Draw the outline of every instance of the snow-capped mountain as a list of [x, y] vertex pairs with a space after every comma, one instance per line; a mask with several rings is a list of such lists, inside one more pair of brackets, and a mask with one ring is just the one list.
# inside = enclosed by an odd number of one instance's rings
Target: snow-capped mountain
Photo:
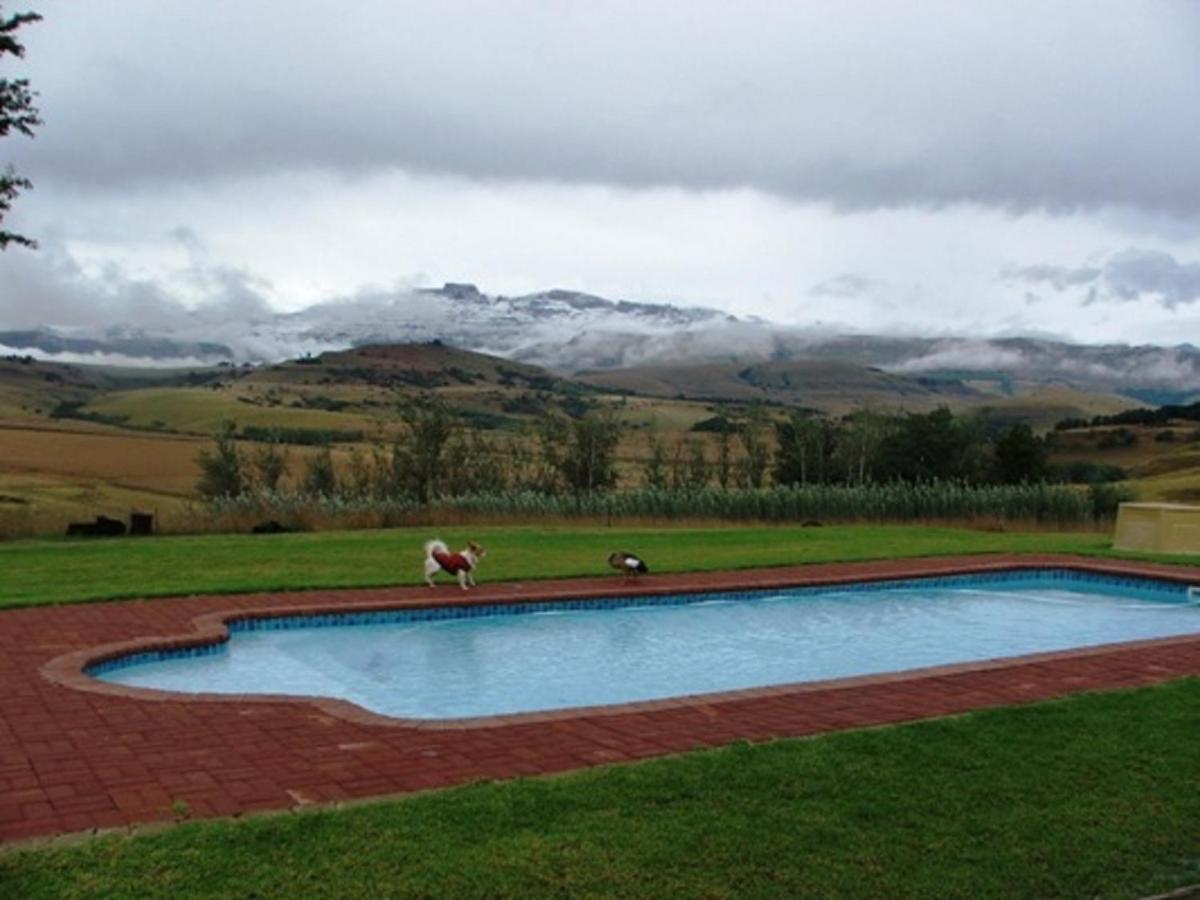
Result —
[[567, 372], [708, 362], [749, 364], [766, 360], [840, 360], [903, 374], [988, 380], [1003, 387], [1007, 382], [1060, 383], [1088, 390], [1121, 393], [1150, 403], [1181, 402], [1200, 396], [1200, 350], [1188, 343], [1173, 347], [1116, 345], [1086, 346], [1033, 338], [909, 337], [846, 334], [780, 325], [755, 318], [739, 318], [715, 309], [609, 299], [559, 288], [521, 296], [490, 295], [467, 283], [448, 283], [439, 288], [360, 294], [285, 314], [253, 309], [242, 315], [189, 314], [152, 329], [122, 322], [100, 330], [43, 328], [5, 331], [0, 321], [0, 353], [31, 354], [58, 361], [168, 366], [274, 361], [369, 344], [425, 342], [436, 339], [452, 345]]
[[474, 284], [448, 283], [440, 288], [418, 290], [410, 294], [359, 297], [353, 300], [319, 305], [281, 319], [273, 327], [290, 332], [300, 342], [325, 342], [341, 346], [439, 339], [454, 345], [497, 355], [519, 357], [538, 344], [558, 345], [584, 333], [668, 333], [699, 328], [734, 318], [714, 309], [611, 300], [589, 294], [557, 289], [515, 297], [484, 295]]
[[422, 342], [434, 339], [503, 356], [517, 356], [536, 346], [556, 347], [581, 334], [666, 334], [736, 320], [719, 310], [607, 299], [584, 293], [557, 289], [516, 297], [486, 295], [472, 284], [448, 283], [441, 287], [389, 293], [367, 293], [315, 305], [294, 313], [263, 315], [259, 310], [238, 322], [231, 317], [217, 322], [210, 315], [185, 317], [151, 331], [127, 322], [96, 330], [47, 327], [6, 331], [0, 322], [0, 352], [31, 352], [77, 362], [122, 362], [163, 365], [229, 362], [268, 362], [312, 353], [376, 343]]

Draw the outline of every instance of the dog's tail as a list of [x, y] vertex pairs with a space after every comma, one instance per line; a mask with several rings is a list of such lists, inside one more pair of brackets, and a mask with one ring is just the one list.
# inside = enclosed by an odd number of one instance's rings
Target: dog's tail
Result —
[[435, 552], [445, 553], [449, 552], [447, 545], [443, 541], [436, 539], [427, 542], [424, 548], [426, 557], [431, 559]]

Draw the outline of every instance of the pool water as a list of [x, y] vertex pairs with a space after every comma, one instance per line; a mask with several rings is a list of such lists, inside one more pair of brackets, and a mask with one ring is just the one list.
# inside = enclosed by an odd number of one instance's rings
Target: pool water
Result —
[[108, 682], [175, 691], [317, 695], [342, 698], [384, 715], [414, 718], [456, 718], [619, 703], [892, 671], [1149, 638], [1200, 633], [1200, 608], [1184, 586], [1059, 571], [930, 579], [768, 592], [645, 598], [342, 615], [232, 622], [230, 642], [183, 653], [169, 651], [145, 653], [99, 664], [89, 671]]

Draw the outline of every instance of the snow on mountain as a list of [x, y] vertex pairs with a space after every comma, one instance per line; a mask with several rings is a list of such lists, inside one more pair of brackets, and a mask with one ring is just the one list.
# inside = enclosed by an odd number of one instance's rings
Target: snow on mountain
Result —
[[486, 295], [470, 284], [448, 283], [442, 287], [405, 292], [367, 293], [315, 305], [295, 313], [258, 316], [241, 321], [213, 321], [211, 317], [196, 315], [159, 328], [152, 333], [123, 325], [94, 332], [50, 327], [0, 332], [0, 345], [16, 352], [38, 351], [44, 355], [116, 354], [129, 359], [143, 357], [146, 364], [169, 365], [174, 357], [208, 361], [263, 362], [373, 343], [418, 342], [439, 339], [455, 345], [503, 356], [518, 355], [526, 346], [563, 344], [580, 333], [604, 332], [641, 334], [674, 332], [733, 319], [718, 310], [606, 299], [584, 293], [557, 289], [516, 297]]
[[166, 320], [154, 329], [121, 322], [100, 330], [43, 328], [5, 331], [0, 321], [0, 353], [32, 354], [52, 360], [165, 366], [273, 361], [368, 344], [424, 342], [437, 339], [452, 345], [564, 371], [707, 362], [745, 362], [802, 359], [847, 361], [903, 374], [980, 373], [1042, 383], [1059, 382], [1090, 390], [1116, 391], [1151, 402], [1176, 402], [1200, 394], [1200, 350], [1186, 343], [1175, 347], [1111, 345], [1085, 346], [1031, 338], [924, 338], [840, 334], [832, 331], [781, 326], [755, 318], [738, 318], [714, 309], [609, 299], [559, 288], [521, 296], [488, 295], [468, 283], [448, 283], [439, 288], [368, 292], [315, 305], [294, 313], [256, 312], [218, 317], [200, 312]]

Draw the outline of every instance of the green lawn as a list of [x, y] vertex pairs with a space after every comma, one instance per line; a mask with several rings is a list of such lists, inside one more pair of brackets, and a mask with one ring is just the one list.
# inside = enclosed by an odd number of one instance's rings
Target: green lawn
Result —
[[256, 897], [570, 897], [1093, 898], [1140, 897], [1200, 881], [1200, 679], [892, 727], [707, 751], [634, 765], [591, 770], [560, 777], [489, 783], [342, 810], [190, 824], [138, 838], [108, 837], [69, 847], [0, 854], [0, 896], [25, 898]]
[[436, 534], [457, 549], [470, 537], [485, 544], [489, 552], [478, 573], [481, 582], [603, 574], [609, 572], [605, 560], [613, 549], [640, 553], [655, 572], [741, 568], [817, 562], [971, 553], [1048, 551], [1093, 554], [1107, 553], [1109, 536], [1096, 533], [1008, 533], [911, 525], [798, 527], [627, 528], [571, 525], [559, 527], [492, 526], [305, 533], [274, 535], [214, 535], [107, 540], [41, 540], [0, 544], [0, 608], [88, 600], [195, 593], [413, 584], [420, 582], [423, 542]]
[[[346, 809], [189, 824], [137, 838], [108, 836], [71, 846], [0, 852], [0, 897], [364, 897], [391, 896], [1018, 897], [1135, 897], [1200, 882], [1200, 680], [1189, 679], [1143, 690], [1100, 694], [907, 725], [729, 748], [551, 778], [486, 783]], [[26, 541], [0, 545], [0, 606], [199, 592], [414, 583], [420, 578], [421, 543], [436, 533], [456, 547], [472, 536], [490, 548], [480, 574], [485, 581], [604, 573], [608, 551], [625, 548], [643, 554], [656, 572], [717, 569], [840, 560], [970, 553], [1056, 551], [1112, 556], [1107, 534], [1005, 533], [911, 526], [620, 528], [566, 526], [411, 529], [262, 536], [222, 535], [104, 541]]]

